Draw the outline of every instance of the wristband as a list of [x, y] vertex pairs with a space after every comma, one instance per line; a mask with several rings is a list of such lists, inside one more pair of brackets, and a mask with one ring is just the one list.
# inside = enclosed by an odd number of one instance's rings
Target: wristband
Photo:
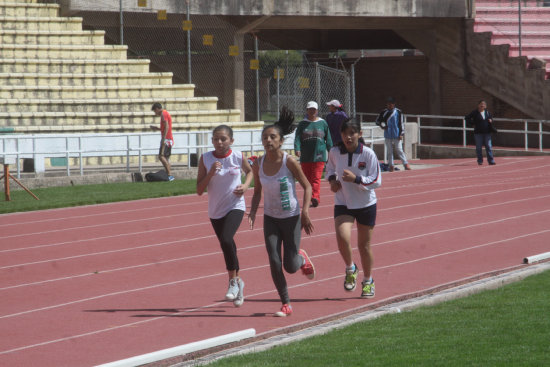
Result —
[[361, 176], [357, 175], [354, 181], [356, 184], [360, 184], [362, 181]]

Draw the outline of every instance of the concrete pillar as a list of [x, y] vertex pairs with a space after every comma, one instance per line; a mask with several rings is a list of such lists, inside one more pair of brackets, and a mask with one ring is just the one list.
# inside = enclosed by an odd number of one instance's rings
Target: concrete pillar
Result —
[[240, 33], [236, 33], [234, 37], [234, 45], [238, 46], [239, 52], [238, 56], [233, 56], [234, 60], [233, 64], [234, 86], [234, 108], [239, 109], [240, 111], [240, 121], [245, 121], [245, 106], [244, 83], [244, 54], [243, 56], [244, 48], [244, 34]]
[[[434, 31], [430, 31], [429, 35], [431, 39], [430, 46], [430, 50], [428, 55], [428, 81], [429, 113], [432, 115], [441, 115], [441, 83], [440, 62], [437, 49], [437, 36]], [[441, 130], [434, 130], [430, 132], [431, 137], [439, 141], [441, 138]]]

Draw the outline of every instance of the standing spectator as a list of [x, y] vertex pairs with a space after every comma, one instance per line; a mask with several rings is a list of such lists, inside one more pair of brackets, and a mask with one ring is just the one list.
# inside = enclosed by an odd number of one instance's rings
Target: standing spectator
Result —
[[174, 177], [171, 174], [171, 166], [169, 160], [171, 153], [171, 149], [174, 143], [172, 132], [172, 119], [170, 115], [167, 110], [163, 109], [162, 105], [158, 102], [153, 104], [152, 109], [156, 116], [160, 116], [160, 128], [154, 125], [150, 125], [151, 129], [161, 132], [161, 138], [159, 152], [159, 161], [161, 162], [165, 169], [170, 181], [174, 181]]
[[318, 117], [318, 104], [311, 100], [307, 105], [307, 115], [298, 125], [296, 131], [294, 145], [296, 154], [300, 159], [301, 167], [312, 187], [311, 207], [317, 207], [320, 202], [320, 185], [325, 163], [327, 160], [327, 151], [332, 148], [332, 141], [327, 122], [325, 120]]
[[349, 119], [343, 108], [342, 104], [337, 100], [331, 100], [330, 102], [326, 102], [330, 110], [329, 114], [326, 115], [325, 119], [329, 127], [331, 137], [334, 147], [341, 141], [341, 137], [340, 128], [343, 122]]
[[335, 195], [334, 217], [335, 229], [339, 251], [346, 266], [344, 289], [350, 292], [356, 288], [356, 280], [358, 273], [358, 269], [352, 258], [351, 236], [353, 224], [357, 220], [357, 242], [364, 276], [361, 297], [372, 298], [375, 294], [375, 287], [372, 275], [373, 256], [371, 249], [371, 239], [375, 224], [377, 199], [374, 189], [381, 185], [380, 165], [374, 151], [366, 146], [362, 138], [361, 124], [356, 121], [347, 121], [342, 124], [341, 130], [342, 142], [330, 150], [327, 166], [327, 174], [331, 190]]
[[389, 172], [394, 171], [394, 150], [401, 161], [406, 171], [411, 169], [406, 156], [403, 150], [403, 137], [405, 133], [405, 127], [403, 119], [402, 111], [396, 107], [396, 100], [392, 97], [388, 97], [386, 101], [386, 108], [379, 115], [376, 120], [376, 124], [380, 126], [384, 130], [384, 134], [386, 149], [386, 159], [389, 166]]
[[[240, 307], [244, 301], [243, 289], [244, 282], [239, 275], [239, 264], [234, 236], [242, 221], [246, 207], [243, 195], [251, 183], [253, 176], [248, 160], [243, 156], [242, 152], [230, 149], [233, 142], [233, 130], [228, 125], [220, 125], [213, 130], [212, 141], [215, 150], [206, 153], [201, 156], [199, 163], [197, 179], [197, 194], [202, 195], [208, 188], [208, 214], [213, 227], [223, 252], [229, 279], [229, 284], [225, 299], [233, 302], [236, 307]], [[245, 183], [241, 182], [241, 170], [246, 174]]]
[[486, 101], [480, 100], [478, 103], [478, 107], [469, 114], [465, 116], [465, 118], [467, 125], [474, 125], [474, 135], [476, 146], [477, 164], [482, 166], [483, 162], [482, 148], [485, 146], [487, 159], [489, 165], [495, 165], [494, 156], [493, 157], [492, 147], [491, 132], [495, 131], [493, 124], [492, 126], [493, 121], [491, 113], [487, 109]]
[[[315, 269], [306, 252], [300, 246], [302, 227], [308, 235], [312, 232], [314, 228], [309, 216], [309, 207], [311, 195], [311, 186], [296, 160], [281, 149], [285, 135], [289, 133], [289, 126], [281, 126], [274, 124], [264, 128], [262, 132], [262, 143], [266, 153], [256, 160], [253, 165], [254, 181], [254, 190], [249, 217], [250, 229], [254, 226], [256, 214], [263, 191], [264, 195], [264, 236], [272, 278], [278, 292], [282, 305], [281, 310], [274, 315], [281, 317], [291, 316], [292, 310], [286, 281], [283, 269], [292, 274], [299, 270], [311, 280], [315, 277]], [[303, 204], [301, 211], [296, 191], [296, 179], [304, 189]]]

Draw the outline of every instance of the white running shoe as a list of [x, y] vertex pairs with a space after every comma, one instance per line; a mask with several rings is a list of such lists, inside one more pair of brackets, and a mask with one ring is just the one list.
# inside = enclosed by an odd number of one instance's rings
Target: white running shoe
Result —
[[237, 295], [233, 301], [235, 307], [241, 307], [244, 302], [244, 296], [243, 292], [245, 284], [243, 280], [240, 278], [239, 277], [237, 281], [238, 287], [238, 291]]
[[227, 292], [225, 297], [227, 301], [232, 301], [236, 298], [239, 291], [239, 287], [238, 285], [237, 278], [233, 278], [229, 280], [229, 284]]

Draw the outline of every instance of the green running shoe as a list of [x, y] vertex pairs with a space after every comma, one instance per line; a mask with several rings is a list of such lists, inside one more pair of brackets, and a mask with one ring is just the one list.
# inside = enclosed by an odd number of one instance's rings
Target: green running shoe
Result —
[[373, 298], [375, 295], [375, 287], [374, 278], [371, 283], [369, 283], [365, 281], [362, 282], [362, 292], [361, 297], [366, 298]]
[[350, 292], [355, 290], [356, 286], [356, 281], [358, 273], [358, 269], [356, 265], [354, 264], [355, 269], [354, 272], [348, 272], [346, 269], [346, 273], [344, 285], [345, 290]]

